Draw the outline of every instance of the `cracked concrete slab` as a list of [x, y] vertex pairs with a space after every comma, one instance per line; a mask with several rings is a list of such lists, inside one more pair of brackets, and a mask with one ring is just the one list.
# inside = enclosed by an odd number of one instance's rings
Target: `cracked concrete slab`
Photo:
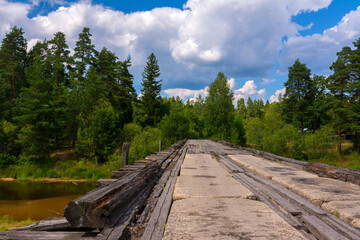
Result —
[[267, 240], [290, 239], [294, 240], [301, 239], [305, 239], [298, 231], [293, 228], [274, 212], [264, 204], [258, 201], [244, 199], [222, 198], [190, 198], [181, 200], [174, 201], [165, 229], [165, 233], [163, 239], [180, 239], [184, 240], [197, 239], [214, 239], [218, 240], [227, 239], [250, 239]]
[[206, 154], [188, 154], [185, 158], [181, 170], [181, 174], [177, 179], [173, 196], [174, 200], [192, 197], [230, 197], [235, 198], [239, 197], [246, 198], [251, 198], [254, 196], [252, 192], [246, 188], [237, 181], [231, 177], [227, 171], [221, 167], [219, 163], [210, 155]]
[[356, 227], [360, 227], [360, 187], [358, 185], [329, 178], [321, 177], [311, 173], [275, 162], [249, 155], [229, 155], [230, 158], [245, 167], [256, 172], [261, 175], [274, 181], [282, 185], [300, 195], [308, 199], [315, 204], [320, 206], [325, 210], [329, 212], [338, 213], [340, 219], [341, 219]]
[[[305, 239], [297, 230], [292, 227], [280, 217], [265, 204], [261, 202], [253, 200], [254, 196], [252, 192], [246, 188], [239, 182], [232, 178], [231, 174], [221, 167], [214, 157], [208, 154], [187, 154], [182, 165], [180, 176], [178, 176], [173, 196], [174, 201], [167, 222], [163, 239], [242, 239]], [[193, 141], [192, 144], [201, 146], [201, 141]], [[211, 150], [210, 146], [207, 151]], [[208, 142], [204, 142], [208, 146]], [[195, 148], [193, 152], [197, 152]]]
[[322, 205], [323, 209], [337, 216], [344, 221], [348, 222], [349, 223], [355, 227], [360, 228], [360, 201], [330, 201], [332, 202], [325, 203]]

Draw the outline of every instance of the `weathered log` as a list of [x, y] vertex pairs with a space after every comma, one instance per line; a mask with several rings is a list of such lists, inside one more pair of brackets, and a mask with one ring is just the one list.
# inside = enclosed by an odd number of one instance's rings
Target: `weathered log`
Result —
[[73, 231], [75, 232], [59, 232], [39, 231], [7, 231], [3, 232], [0, 232], [0, 239], [13, 240], [41, 240], [74, 239], [81, 239], [83, 238], [87, 240], [95, 239], [97, 233], [85, 232]]
[[156, 183], [161, 165], [161, 163], [157, 161], [153, 161], [143, 168], [134, 171], [124, 176], [115, 182], [91, 191], [81, 197], [71, 201], [69, 203], [65, 209], [64, 214], [66, 218], [72, 226], [77, 228], [81, 227], [98, 228], [103, 228], [107, 225], [112, 226], [116, 224], [124, 211], [126, 210], [134, 199], [141, 198], [145, 198], [141, 194], [144, 189], [151, 187]]
[[101, 187], [107, 185], [116, 181], [118, 179], [99, 179], [98, 181], [97, 179], [96, 186], [97, 187]]
[[184, 158], [186, 154], [186, 150], [183, 150], [181, 154], [179, 154], [180, 152], [176, 154], [175, 163], [174, 167], [171, 170], [169, 177], [165, 183], [166, 184], [160, 196], [152, 213], [148, 223], [140, 240], [145, 240], [149, 239], [158, 240], [162, 239], [164, 233], [165, 227], [166, 222], [169, 214], [173, 198], [172, 197], [175, 186], [176, 181]]
[[115, 171], [111, 172], [111, 179], [118, 179], [134, 171], [130, 170], [127, 170], [129, 171]]
[[128, 165], [129, 154], [130, 144], [128, 143], [123, 143], [122, 150], [122, 167], [126, 167], [124, 166]]
[[69, 222], [63, 217], [59, 217], [61, 218], [52, 218], [47, 220], [43, 220], [38, 222], [36, 222], [30, 225], [14, 229], [14, 231], [67, 231], [73, 229]]

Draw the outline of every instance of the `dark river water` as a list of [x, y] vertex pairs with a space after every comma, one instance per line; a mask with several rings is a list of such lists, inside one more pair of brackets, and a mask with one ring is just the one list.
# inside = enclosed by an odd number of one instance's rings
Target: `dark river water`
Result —
[[22, 220], [29, 218], [35, 220], [39, 220], [50, 217], [58, 217], [63, 216], [63, 212], [64, 208], [70, 200], [74, 199], [87, 192], [95, 188], [96, 182], [74, 183], [67, 182], [65, 183], [31, 182], [27, 181], [16, 181], [10, 182], [4, 181], [0, 181], [0, 216], [7, 215], [14, 217], [15, 219]]

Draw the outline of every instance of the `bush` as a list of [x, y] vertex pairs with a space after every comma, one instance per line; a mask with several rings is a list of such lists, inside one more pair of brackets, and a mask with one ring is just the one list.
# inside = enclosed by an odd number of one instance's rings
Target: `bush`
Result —
[[129, 143], [133, 141], [134, 137], [140, 133], [141, 131], [141, 127], [135, 123], [129, 123], [124, 126], [124, 142], [128, 142]]
[[234, 125], [233, 123], [231, 134], [231, 139], [232, 143], [242, 146], [244, 146], [246, 145], [246, 141], [245, 130], [242, 116], [241, 115], [237, 115], [236, 117], [235, 115]]
[[305, 136], [305, 148], [310, 158], [319, 158], [323, 157], [328, 153], [329, 149], [333, 148], [335, 145], [335, 139], [330, 136], [334, 136], [335, 132], [335, 131], [331, 126], [327, 125], [325, 125], [313, 133], [307, 133]]
[[11, 165], [15, 164], [16, 160], [16, 157], [14, 156], [9, 155], [5, 154], [0, 154], [0, 168], [5, 168]]
[[173, 143], [179, 140], [181, 140], [188, 137], [190, 126], [190, 122], [188, 118], [186, 116], [184, 112], [171, 112], [170, 115], [166, 115], [162, 120], [159, 125], [160, 130], [161, 128], [162, 135], [165, 139]]
[[146, 127], [141, 133], [136, 135], [133, 141], [130, 146], [130, 150], [129, 159], [130, 164], [134, 162], [134, 161], [144, 157], [154, 152], [158, 152], [159, 140], [160, 140], [162, 135], [160, 130], [156, 128]]

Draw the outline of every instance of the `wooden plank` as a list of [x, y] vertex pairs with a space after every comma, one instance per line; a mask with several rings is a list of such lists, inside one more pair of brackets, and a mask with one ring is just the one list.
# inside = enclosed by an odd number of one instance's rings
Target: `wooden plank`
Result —
[[332, 228], [317, 217], [313, 215], [302, 214], [301, 218], [309, 231], [320, 240], [347, 240], [348, 238], [340, 234]]
[[65, 217], [62, 217], [58, 218], [52, 218], [47, 220], [43, 220], [38, 222], [36, 222], [28, 226], [26, 226], [19, 228], [13, 230], [15, 231], [64, 231], [73, 229], [69, 222], [67, 221]]
[[96, 233], [91, 233], [72, 231], [74, 232], [59, 232], [37, 231], [6, 231], [4, 232], [0, 232], [0, 239], [3, 240], [10, 240], [8, 239], [15, 240], [49, 240], [70, 239], [82, 239], [82, 238], [91, 240], [96, 238], [94, 237], [98, 234]]
[[360, 239], [360, 230], [356, 228], [355, 228], [332, 214], [328, 214], [326, 217], [322, 217], [322, 220], [328, 223], [328, 224], [336, 229], [337, 229], [345, 236], [346, 236], [351, 239]]
[[127, 170], [129, 171], [115, 171], [111, 172], [111, 179], [118, 179], [128, 174], [134, 172], [131, 170]]
[[118, 179], [99, 179], [98, 181], [97, 179], [96, 186], [96, 187], [100, 187], [105, 186], [116, 181]]
[[174, 189], [177, 177], [180, 171], [181, 165], [184, 157], [186, 153], [186, 150], [184, 150], [177, 160], [176, 164], [172, 170], [169, 178], [163, 191], [162, 192], [160, 197], [145, 229], [144, 233], [141, 238], [141, 240], [158, 240], [162, 239], [165, 228], [166, 223], [172, 202], [172, 196]]
[[288, 223], [293, 227], [297, 229], [301, 229], [304, 225], [298, 221], [294, 216], [280, 208], [280, 206], [272, 199], [265, 195], [260, 191], [248, 182], [247, 183], [247, 179], [243, 178], [244, 175], [238, 174], [234, 174], [233, 177], [238, 180], [247, 188], [254, 193], [254, 194], [259, 200], [267, 205], [280, 216]]
[[253, 172], [247, 171], [247, 173], [245, 173], [258, 181], [271, 187], [280, 193], [284, 196], [290, 199], [295, 202], [300, 206], [308, 211], [312, 214], [318, 215], [327, 215], [328, 213], [318, 206], [315, 205], [306, 199], [296, 194], [288, 189], [265, 178], [257, 175]]
[[122, 150], [122, 166], [123, 168], [128, 165], [129, 156], [130, 144], [128, 143], [123, 143]]

